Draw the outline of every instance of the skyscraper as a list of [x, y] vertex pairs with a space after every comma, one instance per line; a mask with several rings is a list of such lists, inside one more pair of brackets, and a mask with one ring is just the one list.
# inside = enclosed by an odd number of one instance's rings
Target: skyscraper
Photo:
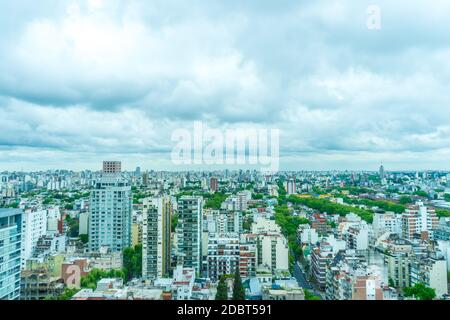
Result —
[[170, 263], [171, 243], [170, 239], [171, 235], [171, 219], [173, 207], [170, 197], [166, 196], [164, 197], [143, 199], [143, 234], [142, 269], [143, 277], [149, 279], [154, 279], [168, 276], [170, 267]]
[[118, 252], [131, 245], [131, 187], [128, 181], [121, 176], [117, 169], [121, 166], [116, 164], [114, 168], [107, 166], [107, 169], [95, 184], [95, 188], [91, 193], [90, 204], [89, 231], [89, 251], [94, 252], [99, 251], [101, 247], [107, 247], [113, 252]]
[[0, 209], [0, 300], [15, 300], [19, 299], [20, 293], [20, 277], [21, 253], [22, 211], [19, 209]]
[[379, 169], [379, 175], [381, 180], [383, 180], [385, 177], [385, 170], [383, 165], [381, 165]]
[[211, 177], [210, 180], [210, 191], [213, 192], [217, 192], [218, 190], [218, 179], [214, 177]]
[[195, 269], [197, 273], [200, 273], [202, 252], [202, 207], [203, 197], [182, 196], [178, 201], [178, 217], [177, 238], [178, 252], [179, 260], [183, 262], [183, 267], [190, 267]]

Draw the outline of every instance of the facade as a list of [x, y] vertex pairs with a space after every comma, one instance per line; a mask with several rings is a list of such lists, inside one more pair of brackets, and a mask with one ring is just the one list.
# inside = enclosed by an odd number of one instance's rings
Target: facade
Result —
[[381, 236], [383, 233], [387, 232], [401, 236], [402, 232], [402, 215], [396, 214], [392, 212], [387, 212], [385, 213], [375, 213], [373, 220], [373, 227], [374, 235], [377, 237]]
[[322, 243], [311, 250], [311, 274], [314, 280], [318, 287], [322, 290], [326, 290], [327, 276], [327, 269], [329, 264], [332, 260], [334, 256], [333, 249], [330, 245], [325, 243]]
[[86, 235], [88, 234], [89, 218], [89, 212], [85, 211], [86, 212], [81, 212], [79, 215], [79, 235]]
[[20, 293], [20, 277], [21, 255], [22, 227], [22, 222], [23, 212], [19, 209], [0, 209], [0, 300], [15, 300], [19, 299]]
[[431, 288], [435, 289], [437, 298], [439, 298], [448, 293], [447, 272], [447, 264], [445, 259], [439, 259], [432, 257], [427, 257], [423, 258], [419, 258], [412, 261], [410, 269], [411, 279], [411, 285], [414, 286], [415, 284], [422, 283], [426, 285]]
[[404, 288], [410, 286], [410, 255], [406, 253], [402, 252], [398, 252], [386, 255], [387, 262], [388, 268], [388, 276], [390, 280], [396, 288]]
[[383, 291], [380, 284], [380, 279], [376, 276], [371, 275], [369, 276], [360, 276], [356, 278], [353, 285], [352, 300], [383, 300]]
[[225, 212], [218, 210], [213, 210], [205, 215], [205, 229], [210, 233], [241, 233], [243, 226], [242, 216], [240, 212], [236, 211]]
[[202, 260], [202, 222], [203, 216], [202, 207], [203, 197], [195, 197], [183, 196], [178, 201], [178, 215], [177, 238], [178, 258], [184, 267], [189, 268], [194, 268], [198, 274], [201, 272]]
[[330, 229], [330, 228], [327, 222], [326, 216], [324, 214], [316, 213], [314, 214], [313, 214], [310, 221], [311, 221], [311, 228], [316, 230], [319, 235], [322, 236], [327, 235]]
[[211, 177], [210, 180], [210, 191], [213, 192], [217, 192], [218, 190], [218, 179], [214, 177]]
[[22, 225], [22, 269], [25, 268], [26, 262], [27, 260], [32, 258], [35, 249], [39, 240], [42, 236], [46, 235], [47, 231], [47, 212], [48, 211], [36, 208], [32, 208], [30, 209], [26, 209], [23, 216]]
[[318, 242], [319, 240], [319, 236], [315, 229], [311, 228], [308, 223], [305, 225], [299, 225], [298, 232], [298, 238], [302, 244], [314, 244]]
[[262, 300], [305, 300], [305, 296], [304, 292], [302, 288], [283, 288], [285, 289], [279, 288], [281, 289], [275, 288], [265, 287], [262, 291]]
[[222, 275], [228, 275], [234, 273], [239, 264], [240, 252], [240, 243], [238, 234], [210, 234], [208, 243], [207, 266], [207, 276], [216, 282]]
[[102, 246], [106, 246], [112, 251], [121, 251], [131, 245], [131, 202], [132, 200], [130, 184], [118, 174], [108, 174], [103, 176], [95, 183], [95, 187], [91, 194], [91, 200], [89, 222], [89, 250], [92, 252], [98, 252]]
[[258, 266], [263, 266], [273, 271], [271, 272], [280, 271], [285, 271], [289, 270], [288, 254], [289, 250], [286, 238], [280, 234], [259, 234], [257, 240], [257, 250]]
[[121, 171], [121, 162], [119, 161], [104, 161], [103, 164], [103, 173], [108, 174], [113, 174], [120, 173]]
[[56, 297], [62, 294], [64, 290], [64, 284], [62, 278], [53, 276], [46, 270], [27, 270], [22, 272], [21, 277], [21, 287], [20, 300], [43, 300], [50, 297]]
[[142, 270], [144, 278], [159, 278], [168, 276], [170, 268], [171, 248], [171, 217], [173, 213], [171, 197], [160, 197], [158, 198], [148, 198], [143, 200], [143, 230], [142, 234], [143, 248], [143, 261]]
[[413, 239], [416, 235], [420, 235], [422, 237], [433, 239], [433, 231], [437, 228], [439, 224], [439, 220], [436, 214], [434, 209], [426, 207], [422, 202], [418, 202], [416, 205], [412, 206], [405, 211], [402, 216], [402, 231], [404, 239]]
[[368, 249], [369, 239], [368, 230], [368, 226], [365, 224], [361, 224], [361, 225], [349, 227], [348, 231], [346, 234], [347, 248], [349, 249], [353, 249], [359, 251], [363, 251]]
[[293, 179], [289, 179], [286, 183], [285, 181], [285, 186], [287, 193], [287, 195], [291, 195], [296, 193], [296, 189], [297, 189], [296, 185], [296, 181], [295, 178]]

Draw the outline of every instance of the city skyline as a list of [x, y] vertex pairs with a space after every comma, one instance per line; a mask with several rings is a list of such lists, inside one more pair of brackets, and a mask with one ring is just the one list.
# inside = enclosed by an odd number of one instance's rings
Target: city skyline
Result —
[[238, 1], [162, 1], [44, 0], [37, 4], [21, 1], [3, 1], [0, 6], [0, 171], [41, 170], [51, 169], [94, 170], [102, 159], [122, 159], [127, 169], [138, 166], [158, 170], [220, 169], [220, 166], [174, 166], [169, 155], [174, 146], [170, 135], [179, 128], [191, 129], [195, 120], [222, 131], [231, 128], [280, 129], [280, 170], [376, 170], [382, 161], [388, 170], [450, 170], [450, 113], [447, 89], [450, 78], [447, 19], [450, 8], [448, 1], [435, 1], [432, 6], [422, 1], [376, 1], [380, 16], [380, 29], [368, 29], [368, 9], [372, 2], [341, 1], [337, 4], [319, 0], [311, 3], [293, 1], [245, 3]]

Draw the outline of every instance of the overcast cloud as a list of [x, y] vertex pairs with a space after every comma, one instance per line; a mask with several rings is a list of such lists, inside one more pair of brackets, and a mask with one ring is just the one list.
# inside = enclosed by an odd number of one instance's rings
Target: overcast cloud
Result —
[[[119, 159], [128, 170], [138, 165], [150, 169], [174, 169], [170, 162], [171, 132], [180, 127], [192, 128], [194, 120], [202, 120], [211, 127], [223, 129], [234, 127], [277, 128], [281, 130], [281, 169], [376, 169], [382, 160], [387, 169], [450, 169], [450, 30], [449, 26], [450, 2], [445, 0], [351, 1], [237, 1], [163, 0], [159, 1], [115, 0], [64, 1], [56, 0], [26, 1], [0, 1], [0, 170], [69, 169], [98, 168], [102, 159]], [[382, 30], [368, 30], [366, 8], [372, 4], [380, 6], [382, 22]]]

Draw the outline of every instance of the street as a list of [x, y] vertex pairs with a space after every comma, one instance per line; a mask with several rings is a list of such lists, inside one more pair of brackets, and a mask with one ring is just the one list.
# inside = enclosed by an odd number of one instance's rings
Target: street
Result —
[[307, 281], [307, 277], [303, 270], [302, 269], [299, 262], [297, 260], [297, 262], [294, 266], [294, 270], [293, 275], [296, 279], [300, 287], [306, 289], [315, 295], [319, 296], [323, 301], [323, 294], [319, 292]]

